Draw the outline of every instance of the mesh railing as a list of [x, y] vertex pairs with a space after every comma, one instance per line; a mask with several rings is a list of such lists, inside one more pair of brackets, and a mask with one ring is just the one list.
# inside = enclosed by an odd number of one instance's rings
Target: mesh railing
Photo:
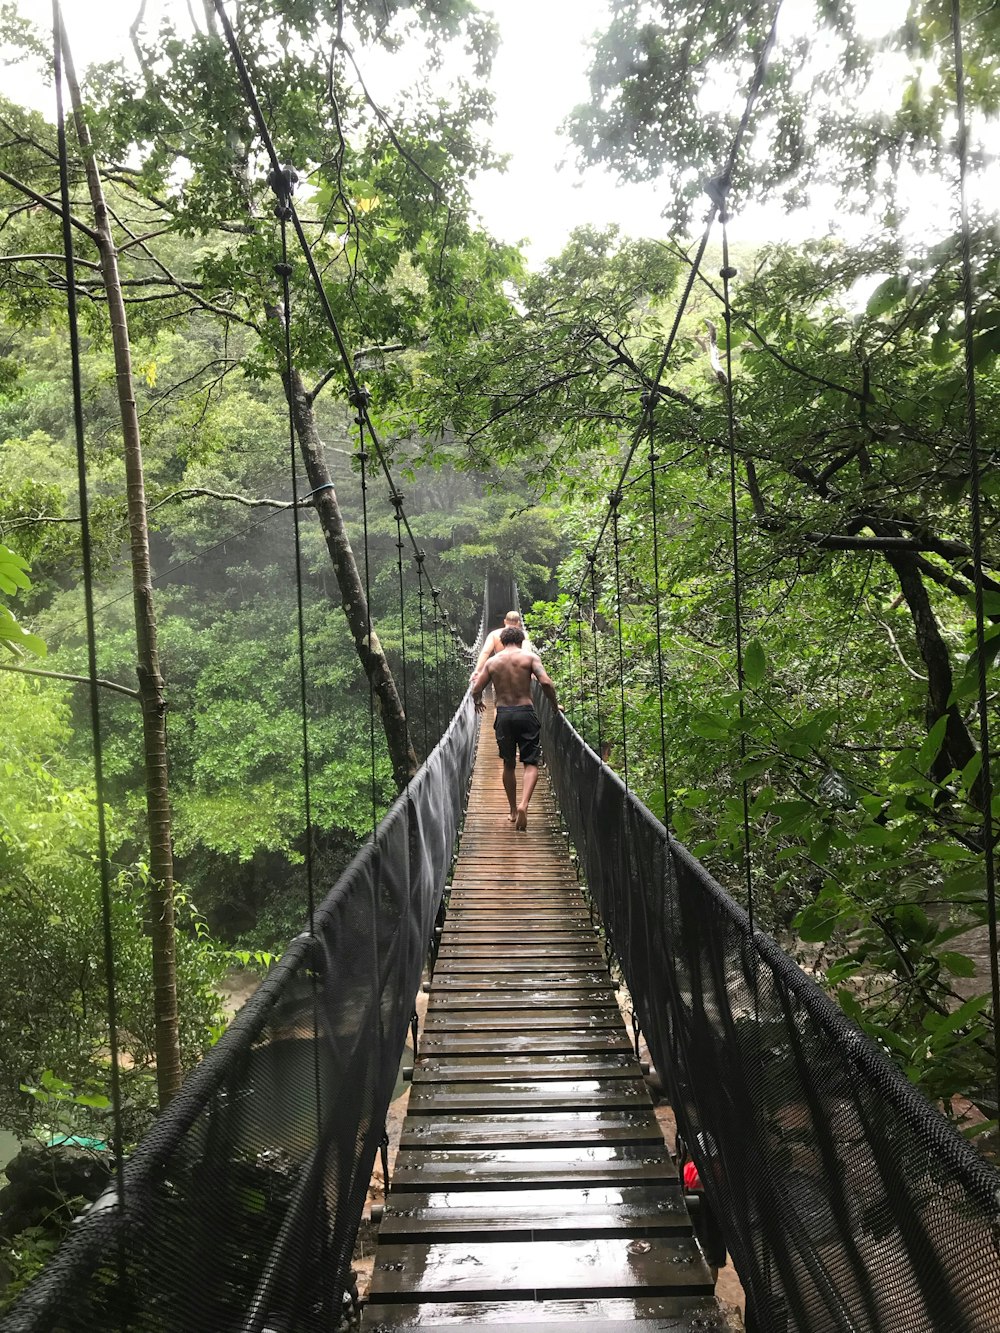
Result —
[[477, 716], [464, 701], [437, 747], [313, 916], [315, 933], [299, 935], [127, 1162], [121, 1207], [113, 1190], [79, 1219], [54, 1260], [0, 1322], [3, 1333], [92, 1333], [95, 1329], [182, 1333], [261, 1333], [265, 1330], [334, 1330], [338, 1324], [355, 1240], [455, 842], [474, 759]]
[[669, 858], [664, 828], [553, 709], [540, 697], [544, 746], [562, 812], [586, 873], [586, 881], [624, 975], [652, 1055], [747, 1293], [748, 1329], [763, 1333], [994, 1333], [1000, 1325], [1000, 1178], [769, 936], [749, 929], [748, 917], [684, 848], [671, 840]]

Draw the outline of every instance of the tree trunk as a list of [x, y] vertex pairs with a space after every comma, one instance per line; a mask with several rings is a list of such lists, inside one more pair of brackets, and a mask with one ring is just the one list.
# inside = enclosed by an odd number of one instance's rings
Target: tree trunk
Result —
[[116, 246], [64, 28], [61, 35], [68, 87], [96, 225], [102, 276], [107, 297], [116, 371], [116, 381], [123, 436], [137, 648], [137, 672], [143, 724], [146, 801], [150, 859], [150, 902], [157, 1085], [161, 1109], [180, 1088], [182, 1077], [177, 1006], [171, 817], [168, 791], [164, 683], [159, 670], [139, 423], [132, 374], [127, 318], [118, 269]]
[[[928, 729], [943, 716], [947, 716], [944, 744], [931, 774], [938, 780], [953, 769], [962, 770], [976, 754], [977, 748], [957, 706], [949, 701], [954, 687], [950, 657], [913, 553], [886, 553], [885, 558], [895, 572], [913, 621], [917, 646], [927, 670], [928, 686], [926, 717]], [[980, 804], [981, 794], [978, 782], [970, 795], [974, 803]]]
[[387, 742], [397, 788], [401, 790], [417, 770], [417, 760], [409, 735], [408, 724], [387, 659], [373, 627], [369, 643], [369, 610], [364, 588], [349, 540], [327, 463], [323, 444], [318, 432], [313, 405], [299, 372], [293, 370], [285, 386], [291, 404], [296, 435], [299, 441], [314, 505], [319, 518], [340, 589], [344, 612], [351, 630], [358, 656], [373, 688]]

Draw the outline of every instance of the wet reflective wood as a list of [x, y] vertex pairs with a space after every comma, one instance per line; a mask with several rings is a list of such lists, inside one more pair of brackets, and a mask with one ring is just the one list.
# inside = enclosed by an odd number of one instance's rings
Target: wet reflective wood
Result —
[[453, 1333], [554, 1333], [608, 1333], [609, 1328], [631, 1333], [724, 1333], [728, 1326], [711, 1297], [681, 1297], [660, 1299], [609, 1298], [604, 1300], [441, 1302], [399, 1305], [385, 1304], [373, 1305], [365, 1314], [363, 1333], [389, 1333], [393, 1330], [445, 1327]]
[[500, 973], [494, 978], [480, 972], [464, 973], [443, 972], [440, 976], [435, 972], [435, 986], [444, 994], [462, 990], [489, 992], [508, 991], [537, 991], [542, 986], [549, 990], [606, 991], [610, 983], [607, 972], [602, 973], [561, 971], [553, 967], [548, 971], [529, 973]]
[[413, 1073], [407, 1117], [383, 1218], [364, 1331], [440, 1326], [521, 1333], [591, 1333], [616, 1328], [682, 1333], [721, 1333], [710, 1277], [694, 1238], [680, 1187], [628, 1039], [603, 951], [567, 856], [543, 777], [531, 809], [527, 834], [511, 829], [489, 735], [482, 736], [470, 803]]
[[604, 1145], [598, 1146], [573, 1145], [561, 1148], [542, 1145], [439, 1151], [432, 1153], [406, 1149], [399, 1153], [392, 1178], [392, 1194], [397, 1196], [409, 1190], [508, 1190], [525, 1186], [536, 1190], [573, 1185], [582, 1190], [610, 1184], [668, 1185], [677, 1181], [676, 1169], [663, 1146]]
[[396, 1243], [413, 1239], [426, 1243], [481, 1239], [584, 1239], [588, 1235], [616, 1234], [627, 1237], [655, 1234], [691, 1235], [691, 1224], [679, 1185], [652, 1188], [630, 1184], [620, 1188], [513, 1190], [500, 1195], [486, 1191], [461, 1193], [417, 1192], [389, 1196], [380, 1227], [380, 1241]]
[[518, 1006], [516, 1010], [481, 1011], [469, 1010], [457, 1005], [454, 995], [448, 1002], [428, 1009], [424, 1030], [427, 1035], [447, 1032], [534, 1033], [580, 1030], [593, 1031], [611, 1030], [618, 1034], [623, 1032], [620, 1013], [616, 1004], [585, 1008], [571, 1005], [564, 1009], [550, 1008], [527, 1010]]
[[592, 1052], [574, 1055], [561, 1052], [542, 1056], [532, 1054], [483, 1056], [476, 1059], [435, 1057], [428, 1052], [416, 1062], [413, 1072], [413, 1083], [460, 1081], [505, 1081], [509, 1079], [536, 1079], [595, 1077], [607, 1078], [622, 1077], [634, 1078], [639, 1076], [638, 1066], [631, 1052], [615, 1053]]
[[415, 1118], [404, 1126], [400, 1146], [424, 1151], [493, 1146], [499, 1148], [537, 1144], [546, 1146], [625, 1144], [650, 1145], [659, 1149], [663, 1141], [659, 1125], [651, 1112], [592, 1111], [563, 1113], [497, 1113], [492, 1116], [469, 1119], [453, 1116], [443, 1116], [427, 1122]]
[[648, 1104], [648, 1094], [642, 1080], [612, 1079], [578, 1079], [574, 1080], [519, 1081], [473, 1084], [451, 1083], [417, 1084], [411, 1090], [407, 1115], [426, 1115], [476, 1109], [482, 1111], [528, 1109], [566, 1109], [598, 1107], [631, 1110], [639, 1105]]
[[452, 1028], [443, 1033], [440, 1028], [426, 1029], [420, 1040], [420, 1051], [428, 1056], [446, 1052], [452, 1057], [481, 1054], [555, 1054], [588, 1051], [630, 1051], [632, 1047], [624, 1032], [612, 1029], [590, 1030], [581, 1027], [552, 1031], [506, 1033], [484, 1030], [478, 1032]]
[[499, 1009], [510, 1013], [513, 1005], [524, 1006], [529, 1009], [557, 1009], [578, 1010], [603, 1006], [611, 1010], [621, 1019], [614, 992], [609, 989], [582, 989], [569, 986], [549, 988], [534, 987], [499, 993], [494, 988], [448, 987], [441, 985], [434, 994], [434, 1012], [449, 1010], [456, 1011], [462, 1009], [484, 1012]]
[[630, 1238], [597, 1237], [584, 1240], [513, 1242], [487, 1242], [379, 1245], [370, 1295], [371, 1302], [448, 1295], [470, 1299], [496, 1298], [542, 1300], [573, 1296], [587, 1296], [712, 1294], [714, 1283], [695, 1240], [681, 1236]]

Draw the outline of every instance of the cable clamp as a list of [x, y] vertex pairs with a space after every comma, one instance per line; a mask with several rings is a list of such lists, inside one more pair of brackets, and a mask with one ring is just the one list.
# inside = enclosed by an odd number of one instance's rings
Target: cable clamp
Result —
[[426, 559], [426, 554], [421, 550], [419, 550], [414, 553], [414, 559], [418, 564], [422, 564]]
[[738, 275], [739, 270], [733, 266], [729, 265], [720, 269], [720, 276], [724, 279], [728, 280], [733, 278]]
[[393, 491], [389, 497], [390, 502], [396, 510], [397, 519], [399, 519], [402, 511], [404, 500], [404, 494], [398, 491]]
[[711, 178], [705, 182], [704, 190], [723, 215], [726, 215], [726, 201], [732, 183], [728, 170], [717, 176]]
[[288, 165], [269, 171], [267, 179], [268, 184], [276, 196], [277, 201], [274, 212], [277, 217], [287, 220], [291, 215], [291, 197], [299, 178], [294, 169]]
[[290, 277], [293, 271], [291, 264], [281, 262], [274, 264], [273, 269], [274, 273], [280, 277]]
[[651, 390], [646, 390], [641, 394], [640, 399], [641, 405], [645, 411], [649, 411], [656, 401], [657, 395]]
[[621, 502], [622, 498], [622, 491], [619, 489], [608, 494], [608, 502], [612, 509], [617, 509]]
[[350, 392], [348, 397], [351, 405], [360, 412], [367, 409], [371, 401], [371, 394], [369, 390], [363, 386], [359, 385]]

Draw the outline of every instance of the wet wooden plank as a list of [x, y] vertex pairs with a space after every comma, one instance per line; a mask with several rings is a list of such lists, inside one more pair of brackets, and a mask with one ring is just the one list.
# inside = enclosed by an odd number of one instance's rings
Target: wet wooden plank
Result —
[[[525, 959], [556, 956], [573, 957], [591, 957], [604, 960], [604, 952], [593, 938], [584, 937], [571, 942], [556, 944], [526, 940], [517, 955]], [[495, 947], [487, 940], [474, 939], [460, 940], [443, 937], [438, 957], [495, 957]]]
[[501, 973], [494, 977], [479, 972], [434, 974], [435, 990], [443, 996], [459, 991], [471, 991], [486, 994], [509, 992], [538, 992], [541, 987], [550, 992], [568, 990], [582, 995], [592, 992], [606, 992], [610, 983], [607, 973], [558, 971], [554, 968], [547, 972], [535, 973]]
[[561, 1148], [544, 1146], [448, 1150], [431, 1153], [407, 1149], [399, 1152], [392, 1178], [392, 1193], [397, 1196], [409, 1191], [440, 1191], [534, 1189], [573, 1187], [583, 1190], [609, 1185], [671, 1185], [677, 1181], [676, 1169], [663, 1145], [611, 1145], [589, 1146], [576, 1144]]
[[389, 1333], [398, 1329], [448, 1328], [449, 1333], [566, 1333], [659, 1333], [726, 1333], [728, 1326], [712, 1297], [682, 1297], [651, 1299], [618, 1297], [601, 1300], [525, 1301], [428, 1301], [417, 1304], [375, 1304], [365, 1310], [361, 1333]]
[[589, 1189], [513, 1190], [498, 1194], [487, 1191], [407, 1193], [388, 1197], [379, 1231], [380, 1242], [395, 1243], [413, 1240], [424, 1243], [491, 1239], [577, 1239], [614, 1233], [630, 1237], [645, 1235], [691, 1235], [692, 1228], [679, 1185], [651, 1188], [639, 1185], [614, 1188], [601, 1187]]
[[374, 1302], [449, 1297], [469, 1300], [510, 1299], [558, 1299], [564, 1297], [615, 1297], [632, 1293], [653, 1296], [713, 1293], [713, 1282], [697, 1244], [690, 1237], [650, 1237], [631, 1239], [596, 1238], [566, 1241], [444, 1243], [424, 1245], [379, 1245], [369, 1299]]
[[578, 957], [562, 956], [558, 950], [551, 950], [542, 955], [504, 959], [490, 958], [486, 953], [472, 957], [456, 956], [452, 954], [437, 956], [434, 972], [435, 979], [461, 975], [484, 975], [502, 977], [508, 974], [544, 976], [548, 970], [553, 969], [561, 973], [602, 974], [606, 983], [608, 976], [607, 968], [600, 957], [592, 954], [584, 954]]
[[[587, 987], [571, 986], [550, 989], [546, 986], [526, 986], [517, 991], [516, 1003], [528, 1009], [595, 1009], [603, 1005], [622, 1016], [613, 990]], [[484, 989], [477, 990], [467, 986], [452, 988], [439, 987], [433, 993], [434, 1009], [472, 1009], [482, 1014], [489, 1009], [510, 1009], [512, 1003], [511, 996]]]
[[474, 1031], [493, 1032], [550, 1032], [570, 1030], [605, 1030], [623, 1031], [620, 1011], [615, 1000], [603, 1001], [598, 1005], [591, 1003], [586, 1006], [569, 1004], [563, 1007], [548, 1004], [531, 1008], [518, 1006], [515, 1012], [506, 1006], [489, 1010], [463, 1005], [461, 997], [452, 996], [440, 1004], [433, 995], [425, 1019], [425, 1032], [461, 1031], [469, 1033]]
[[539, 1144], [550, 1146], [622, 1144], [648, 1145], [658, 1150], [663, 1144], [662, 1132], [651, 1110], [632, 1112], [591, 1110], [566, 1113], [496, 1113], [487, 1117], [465, 1118], [457, 1116], [442, 1116], [425, 1122], [420, 1118], [408, 1119], [403, 1128], [400, 1147], [421, 1150], [455, 1150], [465, 1147], [509, 1147]]
[[640, 1072], [632, 1052], [617, 1053], [589, 1052], [573, 1055], [560, 1052], [547, 1055], [530, 1054], [481, 1056], [477, 1059], [440, 1057], [426, 1053], [415, 1062], [412, 1077], [414, 1085], [433, 1082], [506, 1081], [513, 1079], [540, 1080], [558, 1078], [637, 1078]]
[[464, 1032], [451, 1027], [444, 1033], [438, 1028], [425, 1028], [419, 1039], [419, 1049], [422, 1054], [433, 1055], [446, 1053], [452, 1057], [486, 1054], [553, 1054], [589, 1051], [632, 1051], [632, 1046], [624, 1032], [611, 1029], [595, 1030], [569, 1028], [558, 1031], [545, 1030], [527, 1033], [521, 1031], [506, 1033], [485, 1030]]
[[578, 1079], [574, 1080], [530, 1081], [474, 1084], [417, 1084], [412, 1087], [408, 1107], [408, 1115], [428, 1115], [477, 1110], [483, 1112], [523, 1109], [545, 1110], [602, 1108], [631, 1110], [648, 1102], [648, 1094], [641, 1080], [611, 1079]]

